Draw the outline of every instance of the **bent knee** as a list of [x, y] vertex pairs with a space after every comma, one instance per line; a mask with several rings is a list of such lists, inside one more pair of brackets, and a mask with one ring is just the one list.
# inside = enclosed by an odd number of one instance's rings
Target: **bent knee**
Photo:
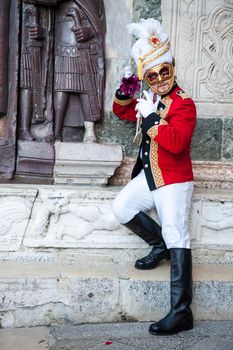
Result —
[[112, 206], [112, 210], [114, 215], [121, 224], [125, 224], [127, 223], [134, 218], [134, 217], [139, 211], [139, 210], [133, 207], [130, 207], [126, 202], [121, 200], [117, 197], [113, 202]]
[[121, 223], [125, 223], [126, 221], [125, 222], [125, 217], [124, 212], [125, 214], [125, 208], [122, 202], [117, 198], [113, 201], [112, 205], [112, 209], [113, 213], [117, 220]]

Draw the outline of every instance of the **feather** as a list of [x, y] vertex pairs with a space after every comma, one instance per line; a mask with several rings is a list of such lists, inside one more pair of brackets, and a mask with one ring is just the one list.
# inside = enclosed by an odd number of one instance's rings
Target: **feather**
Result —
[[148, 18], [150, 19], [141, 19], [140, 22], [136, 23], [132, 23], [127, 25], [128, 33], [140, 39], [143, 38], [147, 38], [151, 35], [155, 35], [159, 36], [162, 31], [162, 28], [160, 22], [152, 18]]

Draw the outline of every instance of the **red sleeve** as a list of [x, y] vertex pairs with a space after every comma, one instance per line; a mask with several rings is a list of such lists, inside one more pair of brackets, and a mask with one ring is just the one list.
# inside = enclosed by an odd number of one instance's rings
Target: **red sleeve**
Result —
[[136, 122], [137, 118], [136, 119], [136, 114], [135, 107], [137, 103], [136, 99], [131, 98], [127, 99], [121, 100], [116, 97], [115, 98], [113, 104], [113, 111], [116, 116], [121, 119], [131, 121]]
[[162, 147], [171, 153], [178, 154], [184, 151], [185, 148], [190, 145], [192, 136], [196, 125], [196, 110], [194, 102], [190, 99], [185, 99], [180, 101], [180, 103], [175, 106], [172, 112], [171, 118], [168, 124], [160, 124], [157, 128], [157, 132], [153, 135], [155, 135], [154, 140]]

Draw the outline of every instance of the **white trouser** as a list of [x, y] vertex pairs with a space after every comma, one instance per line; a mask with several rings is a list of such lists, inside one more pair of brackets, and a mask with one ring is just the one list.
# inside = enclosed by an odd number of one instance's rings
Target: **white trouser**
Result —
[[145, 212], [155, 208], [157, 212], [160, 223], [162, 227], [162, 235], [166, 244], [168, 249], [173, 248], [190, 248], [190, 240], [188, 228], [188, 222], [191, 203], [191, 199], [193, 190], [193, 181], [168, 185], [159, 188], [153, 191], [150, 191], [146, 180], [144, 170], [142, 170], [140, 174], [128, 183], [120, 192], [115, 199], [112, 206], [113, 212], [118, 221], [124, 224], [130, 221], [140, 211]]

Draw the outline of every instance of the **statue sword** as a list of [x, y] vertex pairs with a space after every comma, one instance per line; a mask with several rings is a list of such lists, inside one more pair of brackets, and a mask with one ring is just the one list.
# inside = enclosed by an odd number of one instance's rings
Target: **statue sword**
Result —
[[[35, 118], [37, 123], [43, 123], [45, 119], [44, 116], [43, 93], [42, 70], [41, 54], [42, 42], [32, 39], [30, 45], [31, 49], [32, 71], [32, 76], [33, 98], [33, 106]], [[26, 10], [29, 14], [29, 28], [32, 27], [38, 26], [38, 16], [37, 9], [34, 5], [30, 5]]]
[[73, 18], [75, 25], [77, 28], [82, 26], [80, 13], [79, 13], [78, 9], [77, 9], [73, 7], [71, 7], [67, 12], [67, 16], [71, 16]]

